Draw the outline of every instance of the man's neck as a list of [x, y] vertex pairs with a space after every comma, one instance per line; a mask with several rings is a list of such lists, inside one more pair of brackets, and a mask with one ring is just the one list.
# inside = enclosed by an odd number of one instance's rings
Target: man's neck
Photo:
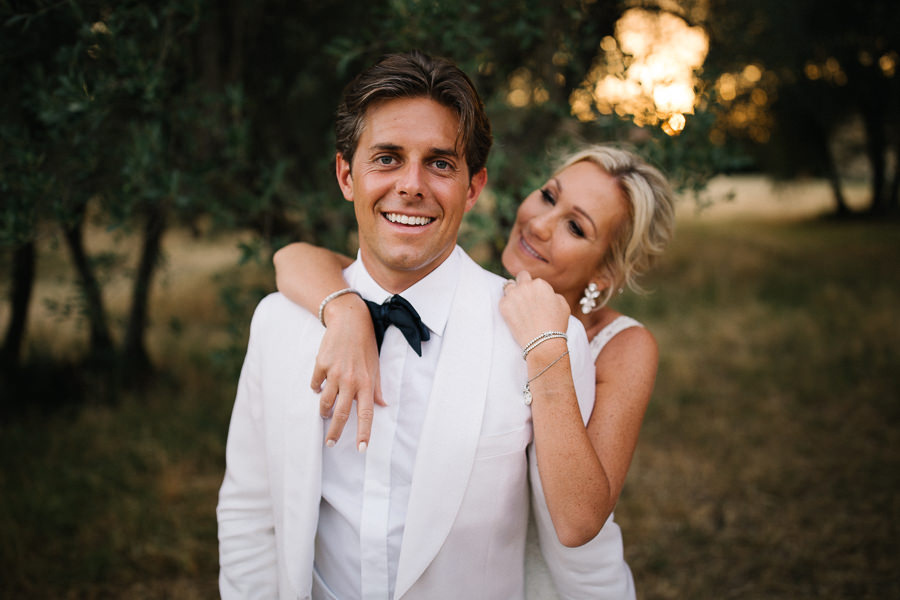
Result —
[[414, 270], [406, 271], [387, 268], [376, 261], [369, 259], [365, 251], [361, 249], [360, 258], [366, 270], [375, 282], [386, 291], [392, 294], [400, 294], [428, 276], [449, 258], [453, 251], [434, 261], [426, 267]]

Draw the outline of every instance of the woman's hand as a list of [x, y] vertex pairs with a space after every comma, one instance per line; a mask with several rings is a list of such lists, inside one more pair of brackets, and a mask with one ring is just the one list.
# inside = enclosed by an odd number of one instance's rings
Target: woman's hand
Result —
[[379, 357], [371, 317], [364, 301], [355, 294], [346, 294], [328, 302], [325, 311], [326, 330], [320, 345], [311, 382], [312, 389], [320, 392], [320, 413], [324, 419], [330, 416], [332, 420], [326, 435], [326, 445], [331, 446], [338, 440], [350, 416], [353, 400], [357, 400], [357, 448], [363, 453], [369, 442], [374, 411], [374, 403], [385, 407], [380, 388]]
[[568, 319], [571, 313], [568, 304], [562, 296], [555, 293], [550, 284], [541, 279], [532, 279], [528, 272], [522, 271], [516, 277], [515, 282], [507, 284], [504, 290], [504, 297], [500, 300], [499, 308], [515, 340], [523, 347], [538, 335], [548, 331], [567, 331]]

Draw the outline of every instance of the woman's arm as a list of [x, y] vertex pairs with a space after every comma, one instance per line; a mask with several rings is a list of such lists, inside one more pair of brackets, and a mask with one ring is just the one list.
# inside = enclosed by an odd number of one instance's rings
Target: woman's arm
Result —
[[[542, 343], [529, 352], [526, 359], [530, 390], [533, 397], [531, 408], [538, 468], [550, 516], [560, 542], [567, 546], [579, 546], [593, 538], [605, 523], [606, 500], [609, 495], [609, 483], [583, 423], [576, 396], [568, 356], [563, 356], [567, 347], [563, 339], [553, 338]], [[526, 271], [517, 275], [516, 284], [507, 287], [500, 309], [516, 341], [523, 346], [545, 331], [566, 331], [570, 312], [567, 302], [554, 292], [551, 286], [543, 280], [533, 280]], [[560, 360], [548, 368], [560, 356]]]
[[[276, 270], [276, 283], [278, 290], [291, 300], [316, 315], [321, 301], [330, 293], [347, 287], [341, 272], [353, 262], [351, 258], [304, 242], [296, 242], [283, 247], [274, 254], [273, 260]], [[329, 303], [326, 309], [326, 323], [329, 311], [336, 310], [337, 300]]]
[[613, 510], [623, 487], [637, 443], [642, 422], [654, 387], [658, 363], [658, 349], [656, 341], [650, 331], [643, 327], [632, 327], [619, 333], [607, 343], [596, 362], [596, 382], [594, 407], [587, 426], [588, 435], [604, 469], [610, 485], [607, 516]]
[[[614, 507], [629, 465], [646, 402], [642, 401], [640, 411], [629, 406], [636, 404], [632, 390], [625, 388], [646, 369], [628, 369], [629, 378], [620, 377], [613, 371], [619, 364], [598, 368], [598, 392], [604, 395], [604, 401], [596, 401], [587, 429], [582, 419], [575, 394], [568, 357], [564, 357], [541, 373], [544, 369], [565, 352], [566, 347], [562, 339], [550, 339], [536, 347], [527, 357], [529, 384], [533, 396], [532, 411], [537, 462], [547, 506], [560, 542], [568, 546], [582, 545], [594, 537], [602, 527]], [[501, 311], [517, 341], [524, 345], [535, 336], [549, 330], [564, 331], [570, 313], [564, 299], [554, 293], [549, 284], [523, 273], [518, 276], [516, 285], [509, 287], [500, 305]]]
[[[328, 302], [322, 314], [327, 327], [318, 352], [311, 385], [314, 390], [321, 389], [320, 411], [323, 416], [332, 416], [332, 421], [326, 436], [326, 444], [330, 446], [339, 438], [349, 417], [353, 400], [357, 399], [357, 416], [358, 420], [357, 445], [360, 451], [364, 451], [369, 441], [374, 408], [374, 404], [384, 405], [380, 389], [378, 353], [371, 318], [363, 300], [355, 294], [344, 294]], [[353, 261], [349, 258], [305, 243], [293, 243], [278, 250], [274, 256], [277, 287], [286, 297], [316, 315], [322, 300], [331, 293], [347, 287], [341, 271]]]

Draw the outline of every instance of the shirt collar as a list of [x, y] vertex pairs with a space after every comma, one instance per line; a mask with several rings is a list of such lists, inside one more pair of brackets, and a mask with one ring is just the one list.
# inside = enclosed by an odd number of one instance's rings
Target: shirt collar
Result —
[[[449, 256], [433, 271], [399, 294], [412, 304], [429, 330], [442, 337], [458, 281], [461, 262], [459, 254], [463, 251], [457, 246]], [[343, 272], [348, 283], [366, 299], [381, 304], [393, 295], [378, 284], [367, 271], [358, 253], [357, 260]]]

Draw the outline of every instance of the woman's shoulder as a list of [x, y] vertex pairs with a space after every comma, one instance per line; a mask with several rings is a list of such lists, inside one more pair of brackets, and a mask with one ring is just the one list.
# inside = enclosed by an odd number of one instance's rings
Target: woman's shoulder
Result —
[[651, 332], [639, 322], [628, 317], [619, 317], [595, 335], [590, 344], [595, 364], [598, 380], [613, 372], [645, 373], [649, 371], [655, 372], [658, 361], [658, 346], [655, 338]]
[[614, 339], [622, 335], [626, 338], [635, 340], [638, 344], [642, 340], [653, 340], [652, 334], [638, 320], [612, 311], [605, 320], [605, 324], [597, 330], [591, 338], [590, 344], [595, 360], [607, 345]]

